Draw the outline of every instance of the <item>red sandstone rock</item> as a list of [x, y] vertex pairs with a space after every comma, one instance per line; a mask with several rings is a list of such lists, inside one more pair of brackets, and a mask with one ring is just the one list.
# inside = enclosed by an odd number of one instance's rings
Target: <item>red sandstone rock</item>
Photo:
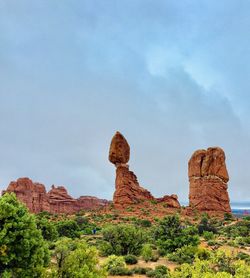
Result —
[[78, 206], [82, 209], [91, 210], [93, 210], [101, 208], [111, 203], [110, 202], [110, 201], [104, 199], [100, 199], [96, 197], [90, 196], [81, 196], [81, 197], [77, 199]]
[[66, 189], [62, 186], [55, 187], [54, 184], [51, 189], [47, 194], [44, 185], [38, 183], [34, 183], [28, 178], [20, 178], [15, 182], [11, 182], [6, 191], [3, 191], [3, 195], [6, 192], [14, 192], [19, 200], [27, 206], [30, 211], [34, 213], [38, 213], [42, 211], [47, 211], [51, 213], [62, 213], [73, 214], [81, 210], [87, 209], [89, 210], [101, 208], [110, 202], [109, 201], [89, 196], [83, 196], [77, 199], [72, 198], [68, 193]]
[[227, 190], [227, 183], [229, 179], [228, 173], [226, 168], [224, 151], [220, 148], [216, 147], [214, 148], [209, 148], [206, 150], [199, 150], [194, 153], [189, 161], [188, 168], [188, 172], [190, 185], [189, 200], [189, 204], [191, 208], [196, 209], [200, 211], [210, 211], [227, 212], [231, 212], [229, 197]]
[[158, 198], [156, 199], [158, 203], [163, 203], [167, 205], [167, 207], [172, 208], [179, 208], [181, 207], [179, 202], [178, 200], [178, 196], [174, 194], [170, 195], [166, 195], [161, 198]]
[[129, 161], [130, 155], [130, 148], [128, 143], [124, 136], [119, 132], [117, 131], [113, 138], [112, 139], [110, 146], [109, 155], [109, 161], [114, 164], [116, 165], [119, 164], [125, 164]]
[[115, 164], [116, 168], [115, 193], [114, 191], [113, 201], [115, 208], [124, 208], [135, 204], [139, 204], [143, 202], [148, 200], [165, 203], [168, 207], [175, 208], [180, 208], [180, 205], [178, 201], [178, 197], [176, 195], [166, 196], [156, 199], [149, 191], [144, 188], [140, 186], [136, 176], [133, 172], [129, 170], [129, 166], [126, 164], [129, 160], [130, 153], [130, 149], [129, 145], [127, 141], [121, 133], [117, 132], [112, 139], [110, 147], [109, 155], [109, 159], [111, 163]]
[[149, 191], [140, 186], [137, 180], [137, 178], [135, 174], [131, 171], [129, 171], [129, 169], [127, 165], [121, 165], [117, 167], [116, 172], [116, 189], [113, 198], [113, 202], [116, 207], [125, 207], [132, 204], [137, 204], [141, 202], [143, 200], [154, 200], [154, 198]]
[[34, 183], [28, 178], [20, 178], [15, 182], [11, 182], [6, 191], [3, 192], [3, 194], [6, 192], [14, 192], [19, 200], [26, 205], [31, 212], [37, 213], [43, 210], [49, 210], [49, 207], [48, 198], [46, 194], [46, 190], [44, 185], [38, 183]]

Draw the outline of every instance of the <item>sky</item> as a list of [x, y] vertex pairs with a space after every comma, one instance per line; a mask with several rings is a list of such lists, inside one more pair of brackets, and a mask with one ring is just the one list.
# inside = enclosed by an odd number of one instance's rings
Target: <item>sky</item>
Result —
[[34, 181], [44, 183], [49, 190], [52, 184], [66, 186], [71, 196], [90, 195], [111, 199], [114, 191], [115, 168], [108, 160], [109, 147], [112, 136], [118, 130], [125, 136], [131, 147], [130, 169], [137, 175], [139, 182], [157, 197], [168, 194], [177, 194], [180, 201], [187, 201], [189, 188], [187, 169], [188, 160], [195, 150], [216, 146], [222, 147], [226, 154], [226, 162], [230, 178], [228, 185], [230, 200], [237, 201], [250, 201], [250, 93], [249, 89], [250, 71], [250, 2], [246, 0], [237, 1], [229, 0], [185, 0], [181, 1], [169, 0], [35, 0], [0, 0], [0, 190], [6, 188], [9, 182], [20, 177], [29, 177]]

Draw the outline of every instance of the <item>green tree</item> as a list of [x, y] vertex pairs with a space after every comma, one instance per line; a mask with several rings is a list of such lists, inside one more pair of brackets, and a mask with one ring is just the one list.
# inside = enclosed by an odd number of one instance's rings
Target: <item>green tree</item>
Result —
[[46, 218], [36, 218], [37, 228], [41, 230], [42, 234], [44, 239], [48, 241], [55, 241], [57, 240], [59, 235], [58, 234], [56, 226], [52, 221], [50, 221]]
[[69, 238], [63, 238], [56, 243], [55, 254], [56, 259], [57, 263], [56, 266], [56, 270], [52, 270], [51, 277], [66, 278], [103, 278], [107, 276], [105, 270], [98, 266], [98, 260], [97, 251], [95, 247], [90, 247], [84, 242], [77, 239], [73, 240]]
[[103, 230], [103, 238], [104, 242], [101, 246], [101, 250], [104, 255], [109, 255], [113, 254], [118, 255], [124, 255], [131, 254], [138, 255], [140, 252], [143, 244], [146, 240], [146, 236], [142, 229], [139, 229], [131, 225], [120, 224], [115, 226], [109, 226]]
[[80, 229], [76, 221], [74, 220], [63, 220], [58, 222], [57, 223], [57, 230], [60, 237], [78, 238], [80, 235]]
[[49, 263], [49, 253], [47, 245], [42, 236], [41, 231], [37, 229], [34, 216], [30, 214], [25, 206], [18, 202], [14, 194], [6, 194], [0, 198], [0, 272], [0, 276], [8, 277], [39, 277], [43, 271], [43, 267]]
[[178, 216], [174, 214], [173, 216], [169, 216], [160, 221], [158, 225], [155, 230], [154, 237], [159, 248], [161, 254], [167, 254], [176, 251], [176, 249], [180, 248], [185, 245], [196, 246], [199, 244], [199, 237], [197, 234], [198, 232], [196, 228], [192, 226], [188, 227], [183, 227]]

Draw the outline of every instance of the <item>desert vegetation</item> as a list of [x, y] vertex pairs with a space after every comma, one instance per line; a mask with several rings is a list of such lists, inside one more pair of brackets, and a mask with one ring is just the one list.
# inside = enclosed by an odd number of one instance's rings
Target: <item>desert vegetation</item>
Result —
[[89, 278], [126, 276], [137, 277], [169, 277], [173, 278], [204, 277], [232, 277], [243, 278], [250, 277], [250, 221], [249, 217], [237, 220], [226, 214], [224, 218], [212, 218], [205, 214], [199, 216], [196, 221], [181, 218], [178, 214], [167, 216], [161, 219], [147, 220], [134, 217], [125, 217], [116, 213], [112, 214], [101, 214], [82, 211], [74, 215], [59, 215], [43, 212], [36, 215], [30, 214], [24, 205], [17, 200], [14, 194], [5, 194], [0, 200], [0, 277], [80, 277]]

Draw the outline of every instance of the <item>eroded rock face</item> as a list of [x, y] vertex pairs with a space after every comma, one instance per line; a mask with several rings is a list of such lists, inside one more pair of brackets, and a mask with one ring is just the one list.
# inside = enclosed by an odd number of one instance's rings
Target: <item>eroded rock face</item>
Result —
[[49, 210], [48, 195], [47, 197], [45, 186], [42, 184], [37, 183], [33, 183], [29, 178], [20, 178], [16, 181], [14, 181], [10, 183], [6, 191], [3, 191], [3, 195], [6, 192], [14, 192], [19, 200], [27, 206], [29, 210], [35, 213], [37, 213], [43, 210]]
[[116, 170], [116, 182], [115, 180], [116, 189], [113, 198], [114, 205], [117, 207], [127, 207], [128, 205], [141, 203], [140, 202], [143, 200], [153, 200], [154, 198], [149, 191], [140, 186], [137, 180], [137, 178], [135, 174], [131, 171], [129, 171], [129, 169], [128, 165], [119, 165]]
[[14, 192], [19, 200], [27, 206], [30, 212], [37, 213], [44, 211], [47, 211], [51, 213], [60, 213], [73, 214], [79, 211], [84, 209], [89, 210], [98, 209], [103, 207], [109, 203], [109, 201], [90, 196], [82, 196], [77, 199], [72, 198], [68, 193], [65, 187], [61, 186], [55, 187], [57, 186], [52, 185], [51, 190], [47, 193], [44, 185], [38, 183], [34, 183], [28, 178], [21, 178], [14, 182], [11, 182], [6, 191], [3, 192], [3, 195], [6, 192]]
[[129, 170], [129, 165], [126, 163], [129, 161], [130, 153], [130, 148], [127, 141], [121, 133], [117, 132], [112, 139], [109, 152], [109, 159], [111, 163], [115, 164], [116, 168], [115, 190], [113, 198], [113, 203], [116, 208], [125, 208], [135, 204], [139, 204], [145, 201], [153, 201], [165, 203], [168, 207], [173, 208], [180, 208], [180, 205], [178, 201], [178, 197], [176, 195], [166, 196], [157, 199], [147, 190], [140, 185], [135, 174]]
[[162, 203], [167, 205], [167, 207], [172, 208], [179, 208], [181, 207], [179, 202], [178, 200], [178, 196], [175, 194], [171, 194], [173, 195], [166, 195], [161, 198], [157, 198], [158, 203]]
[[231, 212], [229, 197], [227, 190], [227, 183], [229, 179], [225, 161], [225, 153], [221, 148], [215, 147], [213, 148], [209, 148], [206, 150], [199, 150], [194, 153], [189, 161], [188, 166], [188, 171], [190, 186], [189, 199], [189, 203], [190, 207], [196, 209], [200, 211], [210, 211], [227, 212]]
[[100, 199], [96, 197], [90, 196], [81, 196], [81, 197], [77, 199], [78, 205], [81, 209], [85, 209], [87, 210], [91, 209], [92, 210], [99, 209], [106, 206], [106, 205], [110, 204], [110, 201], [104, 199]]

